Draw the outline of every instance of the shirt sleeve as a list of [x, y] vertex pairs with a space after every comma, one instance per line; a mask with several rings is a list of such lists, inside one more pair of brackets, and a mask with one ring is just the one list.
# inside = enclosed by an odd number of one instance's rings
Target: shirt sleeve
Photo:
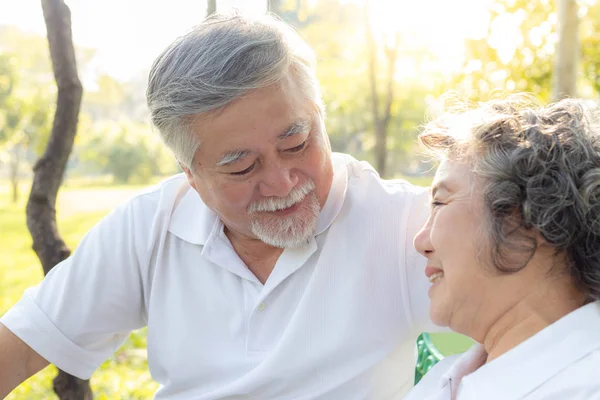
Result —
[[71, 257], [54, 267], [39, 285], [26, 290], [21, 300], [3, 316], [0, 322], [49, 362], [61, 369], [81, 379], [88, 379], [101, 363], [116, 351], [132, 330], [145, 326], [146, 316], [143, 297], [142, 274], [135, 244], [134, 213], [130, 203], [119, 208], [108, 215], [85, 236]]
[[405, 246], [404, 269], [406, 276], [409, 306], [415, 330], [419, 333], [424, 332], [445, 332], [450, 331], [446, 328], [440, 327], [436, 325], [431, 321], [429, 312], [430, 304], [430, 300], [428, 294], [430, 284], [425, 274], [426, 258], [417, 252], [413, 243], [416, 235], [424, 225], [429, 215], [429, 196], [427, 188], [417, 188], [414, 193], [407, 220]]

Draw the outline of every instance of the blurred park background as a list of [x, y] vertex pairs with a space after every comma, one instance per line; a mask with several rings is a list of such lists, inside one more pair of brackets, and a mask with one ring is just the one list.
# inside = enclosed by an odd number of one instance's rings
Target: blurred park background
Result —
[[[76, 137], [57, 200], [58, 229], [70, 249], [74, 249], [85, 232], [114, 207], [142, 188], [178, 171], [177, 165], [150, 126], [144, 98], [147, 73], [153, 60], [165, 46], [216, 9], [222, 12], [234, 7], [248, 13], [264, 13], [268, 8], [295, 27], [317, 52], [319, 77], [327, 110], [326, 126], [334, 149], [371, 162], [385, 178], [404, 178], [421, 185], [429, 184], [432, 166], [423, 161], [415, 142], [420, 126], [440, 109], [439, 95], [453, 89], [472, 101], [484, 101], [499, 93], [531, 92], [544, 103], [567, 94], [597, 101], [600, 89], [600, 0], [306, 0], [208, 0], [65, 0], [72, 13], [72, 29], [79, 77], [84, 89]], [[33, 176], [32, 167], [45, 149], [52, 128], [57, 94], [40, 0], [21, 0], [0, 3], [0, 244], [0, 316], [21, 297], [24, 289], [42, 280], [43, 272], [26, 225], [25, 207]], [[119, 352], [108, 360], [91, 380], [96, 399], [150, 399], [156, 387], [147, 370], [144, 330], [134, 332]], [[56, 399], [51, 382], [57, 371], [50, 367], [18, 388], [8, 399]], [[437, 347], [446, 354], [464, 350], [470, 342], [458, 336], [433, 336]]]

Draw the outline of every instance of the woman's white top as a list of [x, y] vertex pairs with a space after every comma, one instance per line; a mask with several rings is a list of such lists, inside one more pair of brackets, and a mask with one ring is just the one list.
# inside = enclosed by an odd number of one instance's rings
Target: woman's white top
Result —
[[482, 345], [476, 344], [465, 353], [445, 358], [432, 368], [412, 391], [406, 396], [404, 400], [514, 400], [518, 399], [535, 400], [600, 400], [600, 300], [577, 309], [491, 362], [483, 366], [487, 355]]

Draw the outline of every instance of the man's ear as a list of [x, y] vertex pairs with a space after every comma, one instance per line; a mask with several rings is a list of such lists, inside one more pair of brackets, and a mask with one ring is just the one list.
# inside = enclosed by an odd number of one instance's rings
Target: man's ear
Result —
[[190, 169], [181, 164], [182, 163], [178, 161], [178, 163], [180, 167], [185, 174], [188, 182], [190, 186], [196, 190], [194, 179], [193, 175]]

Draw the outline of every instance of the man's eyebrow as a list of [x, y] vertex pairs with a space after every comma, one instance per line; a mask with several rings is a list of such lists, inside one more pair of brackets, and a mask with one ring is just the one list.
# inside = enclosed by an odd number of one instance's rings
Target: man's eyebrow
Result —
[[304, 119], [296, 122], [289, 126], [287, 130], [283, 133], [278, 136], [278, 139], [285, 139], [296, 134], [304, 132], [310, 129], [311, 125], [311, 120], [309, 119]]
[[251, 153], [249, 150], [236, 150], [225, 153], [216, 164], [217, 167], [227, 166], [235, 163], [239, 161]]

